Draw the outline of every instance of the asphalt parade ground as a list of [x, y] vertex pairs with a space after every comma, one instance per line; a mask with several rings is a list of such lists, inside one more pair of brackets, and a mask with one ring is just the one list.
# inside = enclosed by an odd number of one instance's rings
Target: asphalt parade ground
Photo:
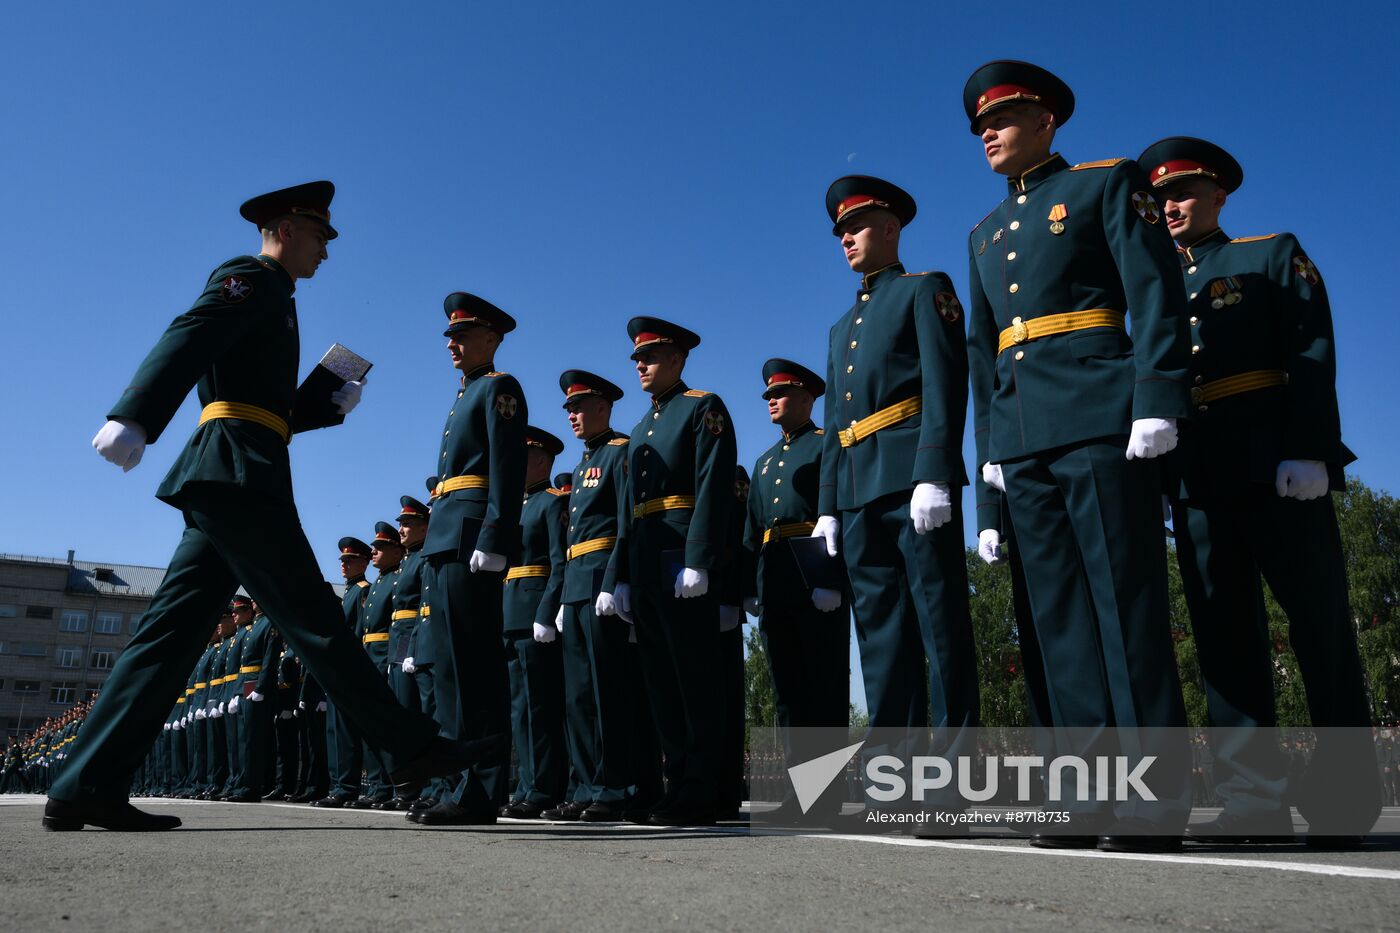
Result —
[[1184, 854], [1163, 856], [1039, 850], [1007, 836], [951, 841], [822, 833], [757, 833], [740, 824], [693, 829], [505, 820], [491, 827], [420, 829], [393, 812], [315, 809], [293, 804], [234, 804], [165, 800], [136, 801], [144, 809], [181, 816], [185, 826], [166, 834], [50, 833], [41, 829], [42, 796], [0, 796], [0, 928], [7, 931], [82, 930], [469, 930], [929, 930], [1036, 929], [1329, 930], [1400, 929], [1400, 808], [1387, 808], [1380, 828], [1393, 830], [1354, 852], [1328, 853], [1297, 846], [1186, 846]]

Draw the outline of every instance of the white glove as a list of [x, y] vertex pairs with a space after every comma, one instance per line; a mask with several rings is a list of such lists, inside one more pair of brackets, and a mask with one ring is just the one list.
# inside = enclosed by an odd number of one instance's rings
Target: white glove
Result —
[[631, 612], [630, 587], [627, 583], [617, 583], [614, 588], [613, 595], [617, 615], [627, 623], [632, 624], [633, 620]]
[[172, 731], [172, 723], [167, 722], [163, 726], [163, 731]]
[[1005, 484], [1003, 470], [1001, 464], [988, 462], [982, 465], [982, 478], [986, 484], [1004, 493], [1005, 491]]
[[222, 714], [227, 711], [227, 705], [226, 701], [221, 701], [218, 706], [218, 712]]
[[142, 426], [128, 419], [114, 419], [106, 422], [93, 439], [92, 445], [104, 459], [122, 468], [124, 472], [130, 471], [141, 461], [146, 441], [146, 432]]
[[304, 701], [298, 700], [298, 709], [305, 710], [306, 706]]
[[283, 720], [287, 720], [292, 719], [294, 715], [291, 710], [284, 710], [279, 712], [278, 718]]
[[564, 625], [565, 615], [565, 607], [561, 605], [555, 617], [554, 624], [557, 631], [562, 633]]
[[413, 657], [406, 657], [403, 661], [401, 667], [404, 674], [412, 674], [416, 672], [416, 668]]
[[469, 561], [469, 570], [474, 573], [483, 571], [490, 572], [500, 572], [506, 568], [506, 558], [501, 555], [474, 549]]
[[985, 529], [979, 532], [978, 547], [978, 555], [987, 564], [993, 566], [999, 565], [1005, 561], [1002, 538], [1000, 532], [996, 529]]
[[812, 589], [811, 596], [814, 607], [823, 612], [830, 612], [839, 608], [842, 603], [842, 595], [840, 591], [826, 588], [817, 587]]
[[911, 517], [916, 533], [922, 535], [947, 523], [952, 518], [952, 506], [949, 486], [945, 483], [920, 483], [915, 486], [910, 505]]
[[1307, 460], [1285, 460], [1279, 464], [1276, 475], [1276, 491], [1280, 497], [1288, 497], [1303, 501], [1314, 499], [1326, 494], [1330, 485], [1326, 465], [1323, 461]]
[[197, 720], [204, 720], [207, 716], [206, 710], [202, 708], [196, 711], [195, 711], [194, 715]]
[[675, 581], [674, 594], [676, 598], [692, 598], [705, 595], [708, 591], [709, 581], [708, 570], [696, 569], [686, 567], [678, 574]]
[[616, 612], [616, 602], [613, 594], [608, 592], [600, 592], [595, 601], [595, 613], [600, 617], [613, 616]]
[[736, 628], [741, 624], [743, 617], [743, 610], [738, 606], [721, 605], [719, 612], [719, 630], [724, 633]]
[[811, 536], [824, 538], [829, 556], [834, 557], [838, 555], [838, 539], [840, 531], [840, 520], [832, 516], [819, 516]]
[[228, 701], [226, 712], [236, 716], [240, 701], [240, 697], [236, 695]]
[[545, 644], [553, 642], [556, 638], [558, 633], [554, 627], [536, 622], [533, 625], [533, 634], [534, 640], [538, 643]]
[[211, 709], [208, 715], [210, 719], [211, 718], [220, 718], [225, 714], [221, 708], [216, 707]]
[[327, 701], [323, 700], [317, 703], [315, 709], [316, 712], [327, 712]]
[[250, 702], [258, 703], [256, 702], [262, 702], [265, 698], [263, 695], [255, 691], [252, 691], [247, 698]]
[[756, 618], [761, 616], [761, 605], [757, 597], [748, 597], [744, 599], [743, 606], [745, 613]]
[[338, 414], [343, 416], [349, 414], [360, 402], [364, 380], [360, 381], [350, 381], [343, 384], [341, 388], [331, 394], [331, 401], [336, 407]]
[[1133, 421], [1126, 454], [1127, 459], [1151, 459], [1169, 452], [1177, 446], [1178, 438], [1176, 419], [1145, 418]]

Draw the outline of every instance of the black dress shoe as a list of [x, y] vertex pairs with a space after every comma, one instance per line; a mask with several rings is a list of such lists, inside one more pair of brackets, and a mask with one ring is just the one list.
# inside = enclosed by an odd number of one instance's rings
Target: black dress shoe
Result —
[[409, 798], [396, 796], [382, 804], [378, 809], [389, 811], [408, 811], [413, 801]]
[[1222, 813], [1214, 819], [1206, 823], [1185, 828], [1184, 835], [1188, 841], [1207, 844], [1290, 844], [1296, 841], [1288, 817], [1282, 813], [1264, 818], [1248, 818], [1228, 813]]
[[436, 798], [419, 798], [410, 803], [409, 812], [426, 810], [431, 808], [437, 804]]
[[1181, 852], [1183, 838], [1179, 835], [1164, 835], [1156, 824], [1137, 818], [1128, 818], [1118, 822], [1106, 833], [1099, 836], [1097, 847], [1100, 851], [1112, 852], [1157, 854]]
[[432, 778], [458, 773], [493, 756], [508, 754], [510, 738], [508, 734], [498, 734], [468, 741], [454, 741], [437, 735], [421, 754], [390, 774], [390, 781], [397, 785], [421, 785]]
[[596, 801], [591, 804], [580, 814], [579, 819], [583, 822], [617, 822], [622, 820], [622, 809], [614, 804], [601, 801]]
[[424, 826], [494, 825], [496, 821], [496, 814], [484, 814], [450, 803], [441, 803], [429, 809], [417, 812], [417, 818], [412, 821]]
[[78, 831], [89, 825], [114, 831], [133, 832], [162, 831], [174, 829], [181, 825], [181, 820], [173, 816], [150, 814], [133, 807], [127, 802], [73, 802], [50, 799], [46, 804], [42, 822], [44, 829], [50, 831]]
[[324, 808], [342, 808], [354, 802], [356, 798], [338, 795], [330, 795], [312, 802], [312, 806]]
[[1346, 835], [1324, 834], [1309, 832], [1306, 837], [1305, 843], [1308, 848], [1336, 851], [1352, 851], [1360, 849], [1366, 840], [1366, 835]]
[[706, 826], [715, 824], [715, 814], [713, 808], [693, 805], [677, 805], [665, 810], [659, 810], [653, 813], [648, 821], [650, 825], [666, 827], [687, 826]]
[[274, 802], [288, 800], [288, 795], [280, 789], [275, 789], [264, 795], [261, 799], [266, 802]]
[[321, 798], [323, 794], [313, 791], [304, 791], [288, 798], [289, 802], [298, 803], [311, 803]]
[[540, 818], [551, 821], [579, 821], [584, 811], [592, 804], [576, 801], [570, 801], [541, 812]]
[[499, 816], [510, 818], [531, 820], [540, 818], [546, 808], [539, 804], [526, 801], [521, 801], [502, 808]]
[[384, 803], [389, 798], [385, 797], [363, 795], [347, 805], [355, 809], [373, 809]]

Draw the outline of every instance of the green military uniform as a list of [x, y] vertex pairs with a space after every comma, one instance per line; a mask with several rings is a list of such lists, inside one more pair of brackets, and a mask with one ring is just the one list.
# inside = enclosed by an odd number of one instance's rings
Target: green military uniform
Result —
[[[423, 542], [419, 541], [408, 547], [406, 555], [399, 569], [399, 579], [394, 591], [390, 641], [389, 676], [390, 685], [401, 704], [409, 708], [418, 708], [436, 720], [436, 708], [433, 696], [432, 666], [414, 667], [414, 646], [417, 628], [425, 606], [422, 597], [427, 588], [427, 578], [430, 568], [423, 555]], [[419, 518], [426, 522], [429, 516], [429, 508], [413, 497], [401, 496], [401, 512], [396, 519], [402, 524], [409, 517]], [[438, 777], [425, 788], [408, 788], [403, 793], [416, 792], [420, 799], [434, 800], [448, 789], [444, 780]], [[405, 808], [396, 803], [395, 808]]]
[[[818, 505], [819, 515], [840, 517], [843, 553], [850, 580], [856, 632], [872, 728], [923, 728], [931, 714], [940, 744], [932, 754], [956, 754], [960, 746], [941, 747], [978, 723], [978, 690], [963, 544], [960, 488], [967, 484], [961, 451], [967, 397], [966, 352], [961, 307], [950, 279], [941, 272], [907, 273], [899, 262], [863, 275], [851, 308], [830, 328], [825, 419]], [[905, 225], [915, 217], [915, 200], [893, 184], [865, 176], [851, 176], [834, 181], [826, 196], [828, 214], [837, 227], [871, 208], [891, 212]], [[950, 515], [939, 527], [917, 535], [911, 515], [912, 496], [920, 484], [943, 484], [949, 492]], [[925, 800], [931, 808], [957, 809], [961, 803], [951, 788]]]
[[280, 639], [271, 619], [258, 608], [252, 626], [248, 628], [242, 644], [236, 691], [240, 698], [238, 716], [241, 749], [238, 769], [233, 778], [230, 798], [248, 802], [259, 801], [265, 789], [269, 762], [275, 747], [274, 721], [276, 717], [277, 667]]
[[[366, 651], [376, 668], [387, 681], [389, 677], [389, 661], [392, 651], [392, 629], [394, 609], [394, 595], [400, 576], [401, 562], [392, 569], [381, 571], [368, 590], [357, 630]], [[381, 808], [394, 797], [394, 787], [388, 779], [386, 763], [372, 744], [365, 743], [362, 753], [366, 769], [365, 787], [362, 798], [354, 804], [360, 808]], [[397, 549], [400, 554], [404, 553], [396, 527], [386, 522], [377, 522], [372, 547]]]
[[[744, 595], [758, 602], [760, 631], [773, 685], [777, 726], [782, 730], [788, 766], [813, 758], [825, 751], [811, 749], [792, 729], [839, 728], [847, 724], [849, 697], [849, 600], [843, 599], [840, 611], [818, 611], [788, 543], [790, 538], [810, 535], [817, 520], [824, 431], [810, 421], [782, 434], [754, 463], [748, 492], [743, 537], [746, 565]], [[765, 399], [773, 392], [796, 387], [821, 398], [826, 384], [816, 373], [790, 360], [775, 357], [764, 364]], [[825, 802], [828, 809], [837, 813], [845, 794], [844, 782], [835, 782], [833, 798]], [[793, 799], [790, 782], [784, 782], [783, 800]]]
[[[626, 559], [619, 564], [619, 581], [632, 586], [632, 609], [643, 671], [664, 758], [666, 792], [651, 820], [661, 824], [713, 822], [719, 791], [722, 707], [717, 680], [719, 661], [719, 604], [716, 589], [691, 598], [677, 598], [678, 578], [685, 569], [707, 572], [716, 588], [732, 512], [736, 443], [732, 422], [722, 400], [712, 392], [689, 389], [682, 379], [653, 393], [651, 406], [634, 430], [626, 450], [632, 522]], [[656, 318], [638, 316], [627, 323], [635, 354], [654, 344], [670, 344], [685, 352], [698, 345], [701, 338], [684, 328]]]
[[[437, 713], [444, 734], [453, 738], [507, 737], [509, 728], [509, 682], [502, 646], [502, 572], [469, 569], [474, 551], [511, 559], [518, 553], [519, 518], [524, 488], [524, 431], [529, 412], [518, 380], [488, 363], [466, 373], [446, 420], [437, 465], [441, 481], [434, 497], [424, 553], [432, 568], [431, 613], [420, 620], [416, 636], [415, 663], [432, 665]], [[455, 822], [493, 822], [507, 797], [508, 743], [504, 743], [501, 753], [466, 771], [436, 817], [422, 817], [419, 821], [449, 817]], [[503, 335], [516, 327], [513, 318], [483, 299], [461, 292], [449, 295], [443, 305], [449, 324], [444, 336], [475, 325], [489, 327]]]
[[229, 778], [231, 766], [227, 736], [228, 724], [226, 717], [224, 696], [226, 663], [235, 641], [232, 634], [220, 641], [211, 663], [210, 676], [205, 694], [206, 721], [210, 724], [209, 744], [212, 760], [209, 777], [210, 782], [205, 794], [209, 799], [222, 795]]
[[[220, 799], [232, 796], [242, 765], [241, 761], [243, 722], [238, 716], [236, 703], [231, 706], [233, 700], [240, 695], [241, 678], [240, 673], [244, 641], [252, 625], [240, 626], [235, 629], [223, 658], [221, 684], [219, 688], [219, 708], [224, 729], [227, 769], [227, 776], [215, 796]], [[239, 602], [240, 597], [235, 597], [235, 605]]]
[[[1077, 727], [1078, 742], [1065, 742], [1060, 754], [1118, 753], [1092, 744], [1103, 727], [1119, 727], [1124, 752], [1136, 754], [1130, 727], [1183, 726], [1184, 711], [1168, 628], [1159, 467], [1153, 461], [1125, 459], [1125, 447], [1133, 420], [1187, 417], [1185, 295], [1178, 286], [1171, 244], [1143, 171], [1132, 161], [1116, 159], [1072, 165], [1054, 155], [1009, 181], [1010, 194], [971, 232], [968, 344], [974, 402], [978, 464], [1000, 463], [1045, 666], [1052, 719], [1056, 727]], [[1161, 735], [1154, 803], [1134, 799], [1114, 806], [1104, 801], [1070, 805], [1086, 840], [1117, 818], [1126, 834], [1143, 829], [1168, 838], [1184, 825], [1189, 804], [1186, 742]], [[1039, 102], [1063, 124], [1073, 110], [1073, 94], [1054, 75], [1024, 62], [994, 62], [976, 71], [964, 90], [964, 105], [974, 125], [987, 113], [1026, 100]], [[1127, 309], [1132, 311], [1132, 338], [1123, 327]]]
[[[507, 573], [503, 593], [503, 643], [511, 689], [511, 719], [519, 779], [510, 797], [527, 807], [520, 815], [532, 815], [561, 801], [566, 790], [568, 764], [564, 726], [562, 647], [555, 642], [555, 622], [564, 583], [566, 526], [568, 521], [568, 498], [543, 480], [525, 489], [520, 522], [520, 554]], [[554, 457], [563, 451], [563, 442], [547, 431], [527, 425], [525, 443]], [[548, 641], [537, 639], [536, 629], [543, 632]], [[502, 813], [514, 815], [508, 806]]]
[[[591, 806], [595, 815], [615, 816], [613, 812], [625, 806], [634, 784], [646, 783], [634, 774], [632, 711], [636, 684], [628, 666], [630, 623], [619, 615], [599, 616], [595, 606], [600, 593], [615, 593], [619, 579], [619, 569], [627, 556], [627, 537], [631, 522], [626, 470], [628, 437], [609, 428], [585, 439], [583, 455], [571, 474], [560, 474], [571, 482], [568, 504], [567, 557], [562, 596], [564, 608], [561, 633], [568, 747], [575, 781], [571, 797], [576, 815], [582, 819]], [[585, 370], [566, 370], [559, 381], [567, 403], [595, 395], [614, 405], [624, 392], [610, 381]], [[651, 781], [653, 793], [637, 803], [652, 805], [660, 795]]]
[[[334, 808], [355, 802], [362, 796], [364, 763], [364, 742], [347, 717], [341, 715], [335, 702], [328, 699], [325, 719], [328, 753], [328, 771], [330, 779], [330, 790], [327, 796], [314, 802], [316, 806]], [[341, 606], [344, 624], [359, 642], [361, 638], [361, 621], [370, 583], [362, 576], [347, 578]], [[338, 545], [341, 554], [369, 558], [370, 545], [348, 535], [339, 540]]]
[[217, 765], [214, 747], [215, 723], [208, 718], [210, 689], [209, 683], [222, 648], [222, 640], [215, 637], [201, 655], [194, 669], [194, 692], [190, 694], [188, 704], [193, 716], [195, 753], [197, 762], [191, 788], [192, 797], [205, 797], [211, 790]]
[[[212, 618], [233, 593], [238, 580], [284, 628], [284, 633], [346, 715], [354, 719], [367, 736], [397, 757], [425, 755], [438, 730], [422, 713], [400, 711], [383, 681], [345, 631], [298, 519], [292, 497], [288, 444], [295, 432], [325, 426], [326, 416], [299, 416], [295, 409], [296, 371], [300, 355], [293, 278], [271, 258], [243, 256], [221, 265], [211, 275], [200, 298], [168, 328], [108, 417], [127, 419], [143, 427], [147, 443], [156, 442], [195, 383], [204, 409], [201, 420], [156, 495], [182, 511], [186, 528], [163, 581], [89, 715], [83, 741], [75, 745], [62, 782], [52, 790], [56, 828], [68, 828], [73, 820], [63, 821], [61, 802], [123, 802], [129, 777], [160, 727], [161, 715], [201, 652], [202, 635], [190, 620]], [[334, 188], [327, 181], [273, 193], [244, 204], [244, 216], [260, 224], [294, 212], [323, 222], [330, 238], [329, 205]]]
[[743, 544], [750, 482], [749, 472], [741, 465], [736, 465], [729, 519], [716, 596], [720, 604], [719, 644], [720, 658], [717, 670], [720, 696], [720, 747], [716, 814], [718, 820], [742, 820], [741, 809], [745, 798], [746, 690], [744, 657], [743, 606], [746, 566]]
[[301, 772], [304, 765], [302, 751], [302, 717], [298, 716], [298, 699], [302, 684], [301, 669], [294, 650], [279, 638], [275, 660], [275, 694], [269, 699], [273, 704], [276, 759], [273, 789], [262, 799], [275, 801], [292, 798], [305, 790]]
[[[1293, 831], [1284, 800], [1287, 766], [1276, 735], [1272, 651], [1260, 582], [1265, 580], [1290, 619], [1290, 642], [1299, 662], [1318, 741], [1302, 786], [1291, 793], [1314, 833], [1363, 834], [1373, 826], [1381, 805], [1370, 732], [1370, 710], [1348, 602], [1347, 574], [1331, 495], [1304, 501], [1280, 495], [1274, 488], [1280, 462], [1312, 459], [1326, 465], [1331, 491], [1344, 491], [1343, 468], [1355, 458], [1341, 441], [1332, 319], [1326, 286], [1295, 237], [1287, 233], [1232, 239], [1218, 229], [1178, 249], [1188, 296], [1192, 350], [1190, 365], [1194, 418], [1171, 461], [1176, 480], [1172, 493], [1177, 553], [1205, 686], [1213, 738], [1215, 790], [1238, 829], [1287, 836]], [[1224, 149], [1196, 138], [1172, 137], [1150, 146], [1139, 160], [1159, 188], [1184, 178], [1209, 178], [1231, 193], [1243, 182], [1243, 171]]]

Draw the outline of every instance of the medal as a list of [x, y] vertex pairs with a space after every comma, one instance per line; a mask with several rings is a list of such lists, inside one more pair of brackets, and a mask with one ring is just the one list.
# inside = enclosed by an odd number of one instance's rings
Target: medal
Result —
[[1059, 235], [1064, 232], [1065, 226], [1062, 222], [1068, 215], [1068, 211], [1065, 204], [1061, 203], [1053, 206], [1049, 213], [1048, 218], [1051, 221], [1049, 229], [1052, 234]]

